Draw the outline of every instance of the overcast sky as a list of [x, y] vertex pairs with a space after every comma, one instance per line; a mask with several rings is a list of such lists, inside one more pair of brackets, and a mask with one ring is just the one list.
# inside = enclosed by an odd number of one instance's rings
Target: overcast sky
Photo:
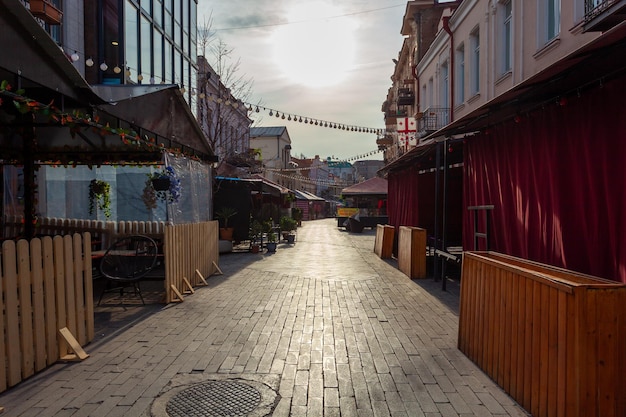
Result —
[[[400, 31], [406, 3], [396, 0], [353, 0], [331, 1], [289, 0], [199, 0], [198, 25], [212, 16], [212, 27], [220, 39], [233, 50], [232, 57], [241, 61], [239, 74], [253, 81], [253, 91], [249, 101], [283, 113], [365, 128], [384, 129], [384, 121], [381, 106], [391, 85], [391, 76], [394, 69], [393, 58], [397, 58], [403, 41]], [[269, 115], [268, 110], [252, 114], [256, 126], [286, 126], [291, 137], [293, 156], [351, 158], [377, 150], [376, 134], [346, 131], [290, 121]], [[361, 159], [382, 159], [382, 153], [377, 153]], [[207, 57], [211, 63], [211, 54], [207, 51]]]

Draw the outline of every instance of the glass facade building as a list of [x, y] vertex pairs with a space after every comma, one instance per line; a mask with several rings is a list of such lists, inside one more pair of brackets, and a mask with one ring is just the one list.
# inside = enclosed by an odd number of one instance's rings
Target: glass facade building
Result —
[[197, 70], [196, 60], [197, 54], [197, 0], [98, 0], [96, 9], [98, 26], [93, 46], [97, 49], [99, 72], [97, 83], [108, 84], [177, 84], [185, 90], [184, 94], [192, 109], [196, 106], [192, 103], [191, 86], [195, 87]]

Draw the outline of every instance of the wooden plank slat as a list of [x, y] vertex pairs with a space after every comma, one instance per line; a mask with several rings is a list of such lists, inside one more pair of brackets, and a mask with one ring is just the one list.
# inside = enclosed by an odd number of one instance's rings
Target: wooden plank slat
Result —
[[514, 350], [515, 354], [512, 358], [511, 368], [512, 376], [515, 380], [512, 384], [511, 394], [515, 398], [522, 398], [524, 390], [524, 362], [526, 353], [525, 350], [525, 324], [526, 304], [525, 281], [519, 275], [514, 274], [515, 283], [517, 295], [516, 304], [513, 306], [512, 311], [516, 325], [514, 334], [515, 346]]
[[85, 304], [84, 281], [83, 273], [84, 269], [83, 262], [83, 247], [82, 236], [76, 232], [75, 234], [71, 235], [73, 251], [72, 252], [72, 260], [74, 284], [74, 309], [76, 316], [76, 338], [81, 345], [87, 344], [85, 314]]
[[83, 247], [84, 259], [83, 277], [84, 275], [84, 288], [85, 310], [84, 315], [86, 334], [86, 342], [90, 342], [95, 338], [94, 308], [92, 266], [91, 250], [92, 246], [91, 235], [88, 231], [84, 235]]
[[[63, 237], [59, 236], [55, 236], [53, 240], [55, 273], [56, 295], [56, 299], [57, 321], [55, 329], [55, 334], [59, 328], [66, 327], [67, 323], [66, 289], [66, 275], [64, 247], [65, 247]], [[61, 336], [57, 334], [57, 340], [59, 356], [64, 356], [68, 353], [66, 344], [62, 342]]]
[[55, 363], [59, 356], [58, 347], [57, 324], [57, 295], [55, 283], [53, 240], [51, 237], [45, 237], [42, 239], [43, 247], [44, 279], [45, 307], [46, 312], [45, 319], [46, 348], [47, 356], [47, 365]]
[[42, 241], [39, 239], [33, 239], [30, 243], [30, 250], [31, 256], [30, 261], [30, 267], [32, 275], [32, 294], [33, 316], [33, 337], [35, 353], [34, 358], [34, 371], [39, 372], [47, 366], [46, 353], [45, 315], [46, 315], [44, 299], [43, 254]]
[[19, 331], [19, 325], [17, 317], [19, 317], [18, 300], [17, 248], [15, 242], [9, 241], [3, 242], [4, 289], [5, 295], [6, 339], [7, 343], [6, 347], [7, 359], [7, 383], [9, 387], [13, 386], [21, 381], [21, 339]]
[[20, 334], [22, 354], [21, 356], [22, 362], [22, 378], [26, 378], [34, 374], [34, 351], [33, 328], [32, 291], [31, 284], [30, 255], [29, 241], [20, 239], [17, 243], [18, 267], [18, 292], [19, 314], [16, 318], [20, 326]]
[[72, 334], [77, 334], [77, 316], [75, 306], [75, 286], [73, 262], [73, 242], [71, 236], [65, 235], [63, 238], [63, 260], [65, 283], [66, 319], [66, 325], [59, 328], [68, 327], [68, 328]]

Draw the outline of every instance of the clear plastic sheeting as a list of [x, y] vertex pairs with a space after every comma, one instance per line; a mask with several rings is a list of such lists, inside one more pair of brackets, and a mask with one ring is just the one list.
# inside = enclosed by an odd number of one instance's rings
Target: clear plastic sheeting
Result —
[[[41, 166], [35, 175], [38, 186], [36, 216], [41, 217], [51, 217], [73, 219], [90, 219], [120, 221], [164, 221], [172, 224], [193, 223], [212, 220], [212, 199], [211, 168], [209, 164], [179, 156], [165, 154], [164, 164], [153, 166], [104, 166], [96, 168], [90, 168], [86, 166], [64, 167]], [[143, 196], [151, 173], [161, 171], [167, 167], [171, 167], [176, 177], [180, 182], [178, 202], [169, 202], [157, 198], [155, 206], [149, 207], [145, 204]], [[17, 167], [4, 166], [4, 186], [3, 211], [5, 215], [24, 216], [23, 194], [24, 189], [22, 169]], [[90, 182], [95, 179], [105, 181], [110, 185], [110, 217], [106, 218], [104, 210], [97, 208], [90, 214], [89, 188]]]
[[171, 167], [180, 181], [180, 197], [177, 203], [167, 203], [167, 220], [173, 224], [192, 223], [196, 223], [211, 220], [212, 198], [211, 169], [207, 164], [180, 156], [176, 156], [169, 154], [165, 154], [165, 165]]

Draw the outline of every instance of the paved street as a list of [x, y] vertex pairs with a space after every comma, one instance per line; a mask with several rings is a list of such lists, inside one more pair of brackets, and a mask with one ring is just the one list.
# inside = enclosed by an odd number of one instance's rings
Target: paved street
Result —
[[[0, 395], [4, 416], [165, 416], [166, 411], [172, 415], [238, 415], [173, 410], [175, 405], [193, 403], [192, 399], [176, 395], [199, 384], [215, 381], [241, 383], [259, 395], [268, 408], [251, 415], [264, 415], [273, 408], [273, 416], [481, 416], [526, 416], [525, 412], [456, 348], [458, 317], [458, 283], [450, 281], [447, 292], [441, 291], [441, 283], [431, 280], [411, 281], [397, 269], [396, 261], [379, 259], [373, 252], [375, 231], [367, 229], [361, 234], [353, 234], [337, 229], [335, 218], [307, 222], [299, 229], [295, 245], [280, 244], [276, 254], [231, 253], [220, 256], [220, 267], [225, 274], [209, 277], [209, 287], [200, 287], [182, 303], [165, 306], [156, 302], [147, 307], [109, 303], [97, 308], [98, 323], [96, 340], [85, 348], [90, 357], [81, 363], [58, 364]], [[195, 400], [200, 409], [204, 401]]]

